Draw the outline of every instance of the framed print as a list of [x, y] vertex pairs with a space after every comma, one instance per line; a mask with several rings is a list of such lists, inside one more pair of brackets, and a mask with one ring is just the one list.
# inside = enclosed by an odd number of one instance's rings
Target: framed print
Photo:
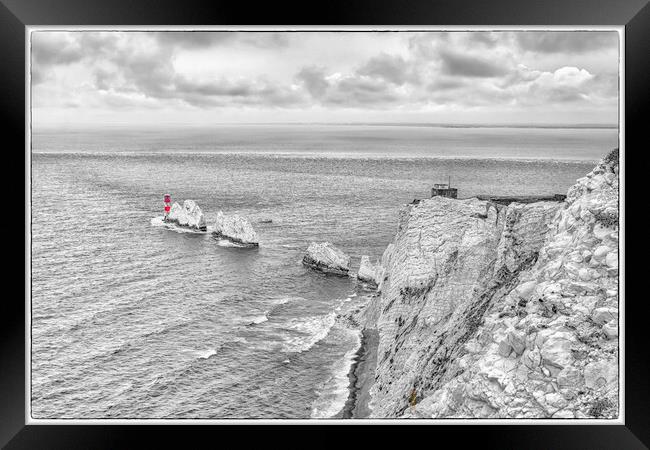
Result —
[[[24, 254], [24, 297], [7, 295], [2, 443], [8, 448], [133, 446], [131, 439], [152, 434], [165, 441], [185, 425], [201, 425], [201, 438], [224, 432], [237, 439], [250, 426], [264, 426], [270, 435], [299, 424], [309, 437], [333, 425], [406, 426], [451, 437], [471, 426], [470, 437], [499, 448], [645, 448], [649, 439], [642, 304], [626, 285], [640, 266], [625, 265], [628, 234], [630, 195], [643, 191], [627, 186], [645, 155], [633, 145], [647, 101], [647, 27], [650, 11], [643, 2], [604, 3], [587, 8], [580, 2], [515, 5], [511, 2], [443, 4], [322, 6], [322, 25], [299, 25], [309, 19], [286, 15], [282, 5], [255, 10], [261, 20], [233, 4], [140, 5], [127, 10], [117, 3], [6, 2], [2, 10], [3, 84], [7, 133], [7, 167], [24, 166]], [[11, 212], [5, 233], [14, 232], [17, 213]]]

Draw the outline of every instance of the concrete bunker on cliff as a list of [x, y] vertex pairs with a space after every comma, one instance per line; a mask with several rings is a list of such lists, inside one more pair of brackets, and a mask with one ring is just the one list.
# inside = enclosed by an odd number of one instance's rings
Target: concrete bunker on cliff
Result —
[[434, 184], [431, 190], [431, 197], [439, 196], [457, 199], [458, 188], [451, 188], [450, 181], [447, 184], [441, 183]]

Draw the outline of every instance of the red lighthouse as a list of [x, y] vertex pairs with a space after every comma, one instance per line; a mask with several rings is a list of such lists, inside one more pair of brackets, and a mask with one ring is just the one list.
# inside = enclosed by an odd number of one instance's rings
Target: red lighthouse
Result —
[[164, 215], [165, 220], [169, 214], [171, 207], [171, 198], [170, 194], [164, 194], [164, 205], [165, 203], [164, 210], [165, 212]]

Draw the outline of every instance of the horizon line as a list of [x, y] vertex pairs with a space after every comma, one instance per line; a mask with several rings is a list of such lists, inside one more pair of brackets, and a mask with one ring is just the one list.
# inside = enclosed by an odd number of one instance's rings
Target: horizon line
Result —
[[450, 123], [428, 122], [389, 122], [385, 121], [371, 122], [358, 122], [354, 121], [340, 122], [306, 121], [283, 121], [281, 122], [219, 122], [207, 123], [173, 122], [140, 124], [126, 123], [78, 123], [74, 124], [62, 123], [51, 123], [31, 124], [36, 128], [104, 128], [114, 127], [135, 128], [157, 128], [173, 126], [192, 127], [207, 127], [223, 125], [286, 125], [303, 126], [307, 125], [340, 126], [392, 126], [446, 128], [538, 128], [561, 129], [618, 129], [620, 124], [602, 123], [573, 123], [569, 124], [547, 123], [492, 123], [454, 122]]

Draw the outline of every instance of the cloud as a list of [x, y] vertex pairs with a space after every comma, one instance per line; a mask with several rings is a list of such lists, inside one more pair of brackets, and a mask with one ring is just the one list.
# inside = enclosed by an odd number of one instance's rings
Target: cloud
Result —
[[160, 45], [170, 45], [185, 48], [204, 48], [234, 40], [232, 33], [224, 32], [209, 32], [193, 31], [189, 32], [177, 31], [172, 31], [170, 32], [158, 32], [154, 35]]
[[472, 32], [472, 33], [468, 35], [468, 40], [473, 43], [481, 45], [486, 47], [491, 48], [495, 47], [500, 41], [501, 37], [499, 32], [483, 31]]
[[616, 73], [601, 73], [595, 75], [590, 81], [590, 86], [595, 94], [605, 98], [616, 99], [619, 94], [619, 75]]
[[356, 72], [359, 74], [381, 78], [389, 82], [399, 85], [404, 84], [409, 78], [407, 62], [400, 56], [396, 56], [383, 53], [369, 60]]
[[457, 89], [466, 86], [466, 82], [456, 78], [451, 78], [441, 77], [435, 81], [427, 86], [427, 89], [431, 91], [448, 90]]
[[[618, 96], [617, 62], [612, 53], [611, 33], [594, 35], [594, 41], [587, 42], [580, 33], [552, 33], [548, 37], [516, 32], [442, 32], [395, 34], [396, 41], [378, 48], [369, 46], [361, 58], [344, 62], [319, 60], [317, 55], [345, 53], [347, 41], [330, 40], [333, 34], [257, 32], [49, 32], [33, 38], [32, 78], [37, 106], [74, 105], [79, 110], [103, 107], [122, 111], [131, 108], [159, 109], [198, 108], [215, 111], [221, 108], [273, 109], [278, 108], [295, 109], [313, 107], [334, 111], [349, 108], [361, 110], [414, 111], [448, 107], [458, 109], [480, 107], [491, 108], [516, 105], [523, 107], [573, 104], [585, 108], [614, 104]], [[608, 49], [603, 58], [602, 69], [582, 66], [580, 56], [587, 52], [592, 60], [599, 57], [601, 48]], [[234, 59], [229, 72], [222, 70], [221, 61], [230, 57]], [[544, 59], [544, 68], [536, 62], [541, 54]]]
[[399, 97], [394, 90], [385, 81], [363, 76], [351, 76], [340, 79], [336, 84], [334, 93], [330, 97], [326, 99], [328, 103], [339, 104], [344, 104], [374, 106], [397, 100]]
[[155, 33], [155, 37], [161, 45], [169, 45], [185, 49], [202, 49], [220, 45], [240, 44], [262, 48], [282, 48], [288, 46], [289, 42], [289, 37], [287, 33], [269, 32], [243, 32], [221, 31], [166, 31]]
[[504, 84], [504, 88], [513, 93], [513, 97], [518, 104], [527, 105], [559, 104], [571, 102], [583, 102], [597, 104], [617, 99], [617, 89], [612, 89], [612, 85], [617, 86], [617, 78], [597, 76], [584, 69], [570, 66], [565, 66], [553, 71], [536, 71], [520, 65], [517, 75], [510, 78], [509, 82]]
[[71, 39], [67, 34], [57, 34], [53, 35], [49, 33], [37, 32], [32, 32], [31, 59], [31, 67], [32, 83], [39, 84], [45, 81], [49, 78], [49, 68], [54, 65], [63, 65], [70, 64], [81, 61], [84, 56], [83, 49], [75, 39]]
[[205, 82], [191, 82], [180, 76], [176, 81], [174, 86], [176, 91], [183, 93], [194, 93], [209, 96], [217, 96], [240, 97], [251, 95], [256, 90], [251, 82], [242, 80], [233, 82], [225, 79], [219, 81]]
[[[287, 86], [278, 86], [257, 77], [230, 79], [223, 76], [215, 78], [199, 79], [188, 77], [178, 72], [174, 64], [175, 56], [184, 49], [206, 48], [229, 41], [257, 46], [268, 45], [283, 45], [283, 39], [278, 39], [275, 33], [265, 33], [261, 44], [245, 33], [89, 33], [63, 34], [39, 47], [41, 55], [62, 41], [70, 48], [75, 50], [74, 58], [51, 51], [58, 57], [49, 57], [43, 65], [51, 71], [58, 65], [74, 62], [83, 62], [83, 69], [90, 73], [89, 83], [99, 94], [85, 93], [98, 101], [104, 101], [109, 107], [121, 108], [140, 105], [147, 100], [180, 102], [200, 108], [235, 105], [293, 105], [303, 101], [304, 97]], [[38, 70], [35, 82], [43, 80], [43, 74]]]
[[614, 31], [601, 32], [595, 31], [528, 31], [526, 32], [518, 32], [514, 34], [519, 45], [524, 50], [545, 53], [566, 53], [599, 51], [618, 47], [618, 33]]
[[494, 77], [506, 74], [507, 69], [489, 60], [480, 57], [470, 56], [445, 50], [440, 52], [440, 57], [443, 63], [444, 72], [450, 75], [457, 75], [471, 77]]
[[68, 64], [79, 61], [84, 57], [84, 50], [78, 41], [67, 34], [54, 34], [42, 32], [32, 32], [32, 62], [39, 65]]
[[329, 87], [329, 83], [326, 79], [326, 70], [324, 67], [311, 66], [302, 68], [297, 74], [295, 78], [299, 81], [303, 82], [306, 89], [314, 98], [319, 98], [323, 97]]
[[285, 86], [277, 86], [262, 80], [252, 80], [248, 79], [230, 80], [223, 78], [219, 80], [205, 81], [195, 81], [179, 76], [174, 79], [173, 90], [173, 96], [194, 106], [219, 105], [251, 105], [284, 106], [295, 105], [304, 102], [305, 97], [300, 92]]
[[326, 69], [322, 67], [309, 66], [301, 69], [295, 77], [307, 91], [313, 99], [324, 105], [330, 105], [354, 107], [356, 106], [377, 107], [381, 105], [387, 105], [395, 101], [400, 97], [397, 86], [381, 77], [362, 75], [357, 72], [345, 75], [338, 73], [327, 74]]

